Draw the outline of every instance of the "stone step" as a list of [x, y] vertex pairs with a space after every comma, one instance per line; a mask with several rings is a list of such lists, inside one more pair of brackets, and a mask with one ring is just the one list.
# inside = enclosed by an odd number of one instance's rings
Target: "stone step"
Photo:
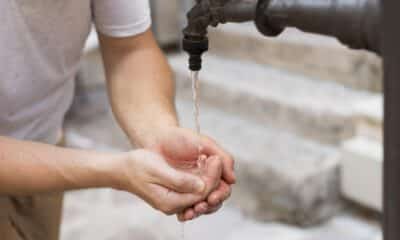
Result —
[[382, 87], [382, 74], [381, 61], [376, 55], [361, 51], [356, 51], [350, 50], [335, 39], [318, 35], [304, 33], [295, 29], [288, 29], [281, 35], [277, 38], [267, 38], [259, 33], [251, 22], [246, 24], [231, 24], [221, 25], [216, 28], [210, 28], [209, 34], [210, 38], [210, 50], [217, 55], [228, 57], [234, 59], [240, 59], [253, 61], [265, 65], [269, 65], [320, 79], [334, 81], [338, 82], [353, 88], [375, 91], [381, 91]]
[[[266, 65], [264, 66], [250, 62], [230, 60], [207, 54], [204, 58], [204, 67], [200, 73], [201, 85], [201, 97], [212, 105], [241, 116], [246, 116], [263, 124], [286, 129], [302, 136], [324, 142], [336, 144], [353, 136], [357, 130], [358, 123], [362, 122], [379, 128], [382, 121], [382, 98], [380, 94], [353, 90], [333, 82], [321, 81], [289, 73]], [[175, 72], [177, 81], [178, 91], [187, 96], [191, 94], [191, 82], [188, 77], [187, 59], [185, 55], [170, 56], [169, 60]]]
[[382, 211], [382, 201], [383, 191], [382, 187], [383, 158], [383, 146], [382, 141], [375, 140], [364, 136], [357, 136], [342, 143], [342, 153], [341, 162], [342, 167], [341, 182], [341, 188], [344, 196], [367, 207], [377, 211]]
[[[102, 189], [67, 193], [64, 202], [63, 224], [61, 231], [61, 240], [91, 239], [104, 240], [124, 240], [128, 239], [149, 240], [171, 240], [182, 239], [182, 227], [174, 216], [166, 217], [155, 211], [138, 199], [126, 193]], [[348, 212], [342, 212], [326, 223], [312, 228], [301, 228], [287, 225], [276, 222], [261, 223], [243, 215], [238, 209], [230, 206], [225, 207], [216, 214], [202, 217], [193, 221], [186, 223], [184, 231], [185, 239], [196, 240], [232, 240], [255, 239], [284, 240], [377, 240], [381, 233], [378, 222], [371, 222], [354, 214]]]
[[[281, 130], [270, 128], [262, 124], [243, 118], [238, 115], [225, 112], [221, 109], [209, 106], [206, 102], [202, 102], [200, 119], [203, 132], [214, 138], [229, 151], [233, 154], [237, 162], [238, 183], [235, 188], [231, 203], [244, 211], [248, 216], [261, 220], [279, 220], [302, 225], [308, 225], [321, 222], [335, 214], [340, 204], [339, 173], [339, 157], [338, 152], [335, 148], [308, 141]], [[99, 149], [103, 151], [126, 150], [130, 149], [128, 141], [115, 124], [113, 117], [109, 113], [97, 116], [93, 116], [92, 120], [85, 122], [69, 120], [66, 126], [66, 135], [68, 146]], [[177, 107], [183, 126], [193, 127], [192, 103], [183, 96], [177, 100]]]
[[[280, 220], [295, 224], [308, 225], [317, 223], [334, 215], [339, 205], [340, 192], [339, 185], [339, 164], [337, 151], [333, 148], [302, 139], [284, 131], [270, 128], [265, 125], [243, 118], [236, 114], [230, 114], [202, 102], [200, 121], [203, 133], [214, 138], [234, 156], [237, 162], [238, 184], [235, 189], [233, 198], [235, 205], [240, 207], [244, 212], [259, 220]], [[178, 101], [177, 108], [183, 125], [193, 128], [192, 101]]]

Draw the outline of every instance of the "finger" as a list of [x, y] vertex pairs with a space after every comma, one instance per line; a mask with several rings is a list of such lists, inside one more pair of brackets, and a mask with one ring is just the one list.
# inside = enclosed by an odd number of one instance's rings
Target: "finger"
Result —
[[189, 220], [185, 218], [185, 215], [189, 214], [189, 212], [194, 211], [194, 208], [192, 207], [190, 207], [183, 210], [183, 211], [177, 214], [178, 220], [183, 221], [183, 222]]
[[206, 137], [204, 137], [203, 136], [201, 146], [202, 144], [202, 153], [207, 155], [210, 156], [214, 155], [221, 156], [223, 164], [223, 177], [229, 184], [233, 184], [236, 182], [236, 178], [234, 172], [234, 161], [232, 156], [221, 148], [217, 143], [210, 139]]
[[220, 204], [210, 207], [212, 206], [208, 205], [206, 210], [202, 209], [199, 212], [195, 210], [196, 215], [200, 216], [201, 215], [209, 215], [214, 213], [221, 209], [223, 205], [223, 203], [220, 203]]
[[210, 206], [216, 206], [218, 205], [230, 197], [231, 193], [231, 187], [225, 181], [221, 181], [221, 182], [217, 190], [213, 192], [208, 196], [207, 201]]
[[199, 203], [194, 206], [194, 210], [197, 215], [201, 215], [206, 213], [207, 211], [208, 213], [209, 207], [209, 206], [207, 202], [201, 202]]
[[200, 193], [204, 192], [205, 188], [206, 188], [205, 183], [200, 177], [193, 174], [177, 170], [165, 164], [165, 166], [157, 172], [155, 177], [156, 179], [156, 183], [166, 187], [176, 192], [181, 193]]
[[185, 209], [187, 209], [194, 205], [195, 204], [200, 201], [201, 197], [200, 195], [195, 194], [185, 193], [183, 194], [174, 192], [170, 192], [168, 196], [168, 201], [175, 205], [176, 207], [176, 213], [181, 212]]
[[194, 211], [193, 208], [190, 208], [186, 209], [186, 210], [182, 212], [177, 214], [177, 217], [180, 222], [183, 222], [191, 220], [198, 216]]
[[222, 208], [223, 204], [222, 203], [212, 208], [208, 209], [208, 211], [204, 213], [204, 215], [208, 215], [216, 213], [218, 211]]
[[184, 217], [184, 213], [179, 213], [176, 215], [179, 222], [184, 222], [185, 221]]
[[193, 209], [189, 209], [185, 212], [184, 216], [184, 220], [187, 221], [193, 220], [193, 219], [197, 217], [197, 216]]
[[218, 187], [221, 180], [222, 167], [222, 163], [219, 157], [218, 156], [214, 156], [205, 160], [205, 171], [203, 171], [203, 173], [202, 178], [206, 185], [205, 191], [203, 192], [203, 196], [206, 197], [207, 196]]
[[167, 214], [168, 215], [175, 214], [179, 213], [188, 208], [192, 206], [202, 200], [202, 196], [198, 194], [184, 193], [180, 193], [172, 191], [162, 186], [155, 184], [151, 184], [149, 188], [150, 195], [149, 198], [154, 200], [152, 205], [157, 209]]

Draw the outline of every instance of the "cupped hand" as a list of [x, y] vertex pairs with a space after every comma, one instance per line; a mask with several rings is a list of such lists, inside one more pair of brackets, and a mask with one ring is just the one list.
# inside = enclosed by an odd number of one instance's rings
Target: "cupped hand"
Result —
[[207, 197], [204, 201], [197, 202], [197, 203], [178, 214], [178, 219], [181, 221], [185, 221], [190, 220], [200, 215], [213, 213], [219, 209], [224, 201], [231, 195], [231, 185], [235, 183], [234, 166], [234, 159], [214, 141], [207, 137], [202, 135], [199, 136], [197, 133], [191, 130], [177, 127], [168, 127], [159, 132], [159, 133], [155, 139], [149, 147], [161, 155], [173, 166], [178, 169], [189, 169], [195, 167], [198, 162], [198, 158], [202, 155], [209, 159], [212, 156], [217, 156], [222, 162], [222, 174], [219, 183]]
[[116, 161], [116, 170], [114, 172], [119, 175], [120, 180], [117, 189], [124, 190], [133, 193], [141, 198], [156, 209], [161, 211], [167, 215], [176, 214], [193, 205], [200, 201], [204, 200], [219, 183], [222, 169], [222, 162], [216, 157], [212, 157], [204, 160], [204, 165], [199, 175], [192, 174], [199, 171], [196, 167], [185, 170], [180, 170], [171, 166], [162, 155], [146, 150], [136, 150], [129, 153], [124, 153], [118, 159], [123, 161]]

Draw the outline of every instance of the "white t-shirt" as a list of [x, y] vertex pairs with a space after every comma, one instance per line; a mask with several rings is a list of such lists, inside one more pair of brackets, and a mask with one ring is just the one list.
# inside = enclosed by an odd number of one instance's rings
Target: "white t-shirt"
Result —
[[71, 103], [73, 97], [74, 83], [73, 79], [78, 69], [83, 47], [93, 22], [98, 31], [106, 35], [117, 37], [132, 36], [146, 31], [150, 26], [151, 22], [149, 5], [148, 0], [0, 0], [0, 135], [21, 139], [40, 141], [52, 143], [56, 142], [60, 130], [62, 126], [64, 116]]

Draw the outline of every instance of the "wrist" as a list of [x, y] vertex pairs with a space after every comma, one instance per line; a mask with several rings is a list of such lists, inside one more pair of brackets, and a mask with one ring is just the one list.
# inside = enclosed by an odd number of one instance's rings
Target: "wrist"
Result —
[[139, 127], [135, 134], [131, 137], [131, 141], [136, 144], [136, 146], [144, 148], [151, 148], [156, 145], [162, 137], [166, 135], [170, 130], [170, 129], [174, 129], [179, 127], [179, 124], [177, 119], [173, 117], [168, 118], [170, 119], [165, 119], [162, 121], [154, 122], [156, 121], [150, 121], [145, 125], [141, 127]]
[[92, 161], [92, 170], [93, 168], [95, 173], [94, 176], [94, 181], [97, 186], [94, 187], [100, 187], [111, 188], [121, 190], [123, 181], [122, 172], [124, 168], [123, 163], [123, 153], [109, 154], [103, 153], [96, 157], [96, 161]]

